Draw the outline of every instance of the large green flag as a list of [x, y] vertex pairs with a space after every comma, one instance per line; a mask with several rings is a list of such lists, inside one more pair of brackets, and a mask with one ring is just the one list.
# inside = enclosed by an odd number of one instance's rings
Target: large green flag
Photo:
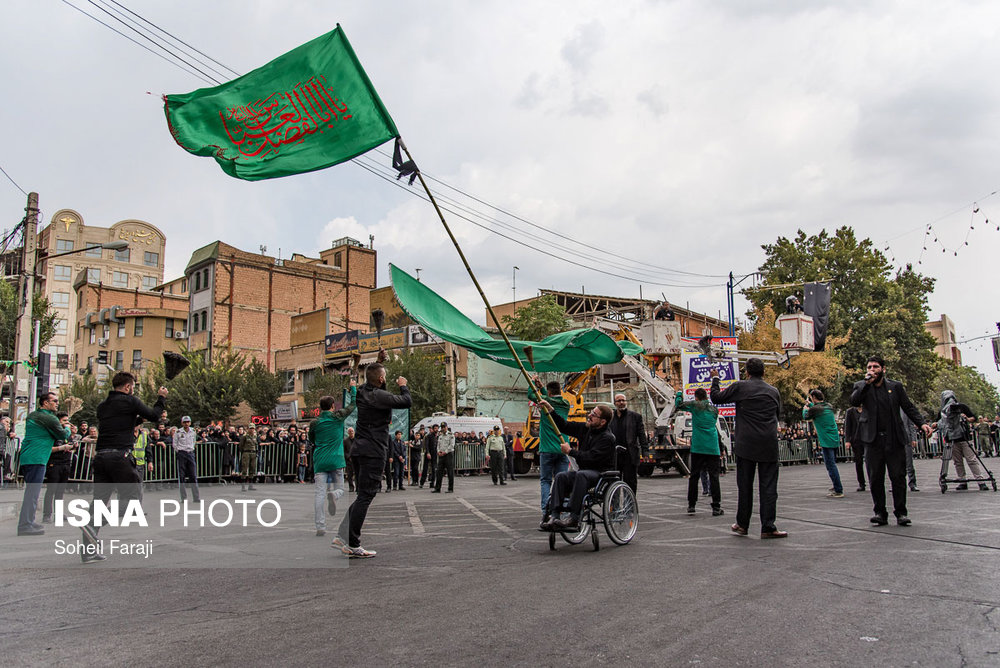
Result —
[[396, 127], [359, 62], [339, 24], [336, 29], [294, 49], [250, 73], [217, 87], [200, 89], [188, 94], [164, 96], [164, 107], [170, 131], [179, 145], [195, 155], [212, 156], [228, 175], [247, 180], [261, 180], [321, 169], [346, 161], [398, 136]]
[[[465, 348], [479, 356], [509, 367], [516, 367], [517, 363], [504, 342], [494, 338], [448, 302], [411, 276], [394, 265], [390, 265], [392, 286], [401, 307], [414, 321], [439, 338]], [[540, 372], [567, 372], [582, 371], [598, 364], [610, 364], [620, 361], [624, 355], [642, 354], [643, 348], [627, 341], [617, 342], [605, 333], [595, 329], [578, 329], [552, 335], [539, 342], [511, 340], [512, 345], [525, 366]], [[531, 347], [533, 366], [524, 350]]]

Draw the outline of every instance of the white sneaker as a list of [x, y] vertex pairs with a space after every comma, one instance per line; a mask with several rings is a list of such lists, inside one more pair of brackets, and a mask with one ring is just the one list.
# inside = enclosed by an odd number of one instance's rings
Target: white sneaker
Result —
[[376, 551], [371, 550], [367, 550], [359, 546], [354, 548], [347, 547], [345, 553], [350, 558], [372, 558], [376, 556]]
[[340, 550], [343, 554], [347, 555], [350, 549], [344, 541], [338, 536], [332, 540], [331, 544], [331, 548]]

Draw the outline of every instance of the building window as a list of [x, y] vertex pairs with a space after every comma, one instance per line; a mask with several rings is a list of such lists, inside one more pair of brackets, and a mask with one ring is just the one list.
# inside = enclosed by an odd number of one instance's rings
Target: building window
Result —
[[278, 372], [284, 380], [284, 386], [281, 392], [285, 394], [294, 393], [294, 388], [295, 374], [294, 370], [283, 370]]
[[97, 258], [102, 258], [103, 248], [99, 245], [89, 245], [84, 255], [88, 257]]
[[126, 247], [126, 249], [115, 251], [114, 259], [118, 262], [127, 263], [130, 261], [130, 249]]
[[113, 287], [128, 287], [128, 275], [126, 272], [114, 271], [113, 274]]
[[193, 292], [197, 292], [201, 290], [201, 275], [200, 271], [195, 273], [194, 278], [194, 287]]
[[65, 336], [67, 333], [67, 319], [56, 319], [54, 322], [55, 334], [61, 336]]
[[306, 392], [312, 385], [318, 374], [318, 369], [314, 368], [312, 369], [308, 369], [300, 371], [301, 391]]
[[171, 318], [167, 318], [165, 321], [165, 338], [173, 338], [174, 334], [174, 320]]
[[155, 252], [145, 251], [144, 254], [144, 264], [147, 266], [154, 267], [158, 266], [159, 262], [159, 254]]
[[120, 339], [126, 336], [126, 325], [124, 320], [118, 323], [117, 331], [117, 335]]
[[334, 253], [334, 263], [333, 261], [334, 266], [338, 268], [342, 266], [342, 252], [339, 251]]
[[156, 277], [148, 276], [142, 276], [142, 289], [144, 290], [151, 291], [156, 287], [157, 283]]
[[124, 351], [120, 350], [115, 352], [115, 360], [114, 369], [117, 371], [122, 371], [124, 363]]
[[144, 323], [144, 317], [136, 317], [134, 323], [134, 335], [138, 337], [143, 335]]
[[187, 291], [187, 279], [183, 279], [182, 278], [180, 290], [182, 294], [183, 293]]
[[101, 270], [98, 268], [87, 268], [87, 281], [91, 283], [101, 283]]
[[63, 374], [50, 374], [50, 386], [58, 386], [64, 384], [65, 378]]
[[89, 343], [93, 345], [96, 341], [96, 328], [90, 326], [89, 331]]
[[68, 292], [53, 292], [51, 295], [51, 304], [53, 307], [64, 308], [68, 308], [70, 304], [70, 296]]
[[110, 325], [106, 324], [104, 325], [103, 326], [103, 338], [108, 339], [110, 338]]
[[74, 241], [65, 239], [56, 239], [56, 252], [66, 252], [74, 250]]
[[203, 311], [201, 315], [201, 328], [204, 332], [208, 329], [207, 322], [207, 311]]
[[132, 361], [132, 369], [142, 369], [142, 350], [133, 350]]
[[66, 265], [54, 265], [53, 270], [53, 280], [60, 281], [67, 281], [71, 280], [71, 267]]
[[204, 290], [209, 288], [209, 268], [206, 267], [203, 271], [203, 276], [202, 281]]

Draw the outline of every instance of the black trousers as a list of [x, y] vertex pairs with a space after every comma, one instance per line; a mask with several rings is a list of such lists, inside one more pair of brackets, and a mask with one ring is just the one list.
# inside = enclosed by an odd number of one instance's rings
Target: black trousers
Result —
[[632, 461], [630, 456], [627, 452], [619, 450], [619, 455], [617, 461], [617, 465], [622, 477], [622, 480], [632, 489], [633, 493], [637, 493], [637, 467]]
[[748, 528], [752, 513], [753, 503], [753, 485], [755, 476], [759, 471], [760, 512], [761, 532], [775, 531], [778, 473], [780, 466], [778, 462], [759, 462], [736, 456], [736, 465], [738, 496], [737, 523], [740, 527]]
[[514, 463], [514, 459], [515, 461], [513, 446], [505, 447], [506, 453], [506, 468], [508, 477], [512, 480], [516, 480], [515, 474]]
[[594, 485], [600, 477], [600, 472], [593, 470], [562, 471], [554, 477], [549, 499], [549, 515], [556, 518], [563, 507], [563, 501], [568, 495], [569, 499], [568, 512], [578, 518], [581, 514], [584, 497], [588, 489]]
[[721, 508], [721, 492], [719, 480], [719, 476], [721, 461], [718, 455], [690, 453], [690, 474], [688, 486], [688, 506], [694, 508], [698, 499], [699, 480], [703, 471], [708, 471], [712, 503], [711, 508], [716, 509]]
[[192, 496], [195, 503], [200, 502], [200, 494], [197, 481], [197, 468], [195, 456], [194, 452], [181, 451], [177, 451], [176, 456], [180, 497], [181, 501], [186, 500], [185, 484], [190, 484], [192, 489]]
[[883, 438], [873, 443], [866, 444], [866, 458], [869, 480], [875, 515], [887, 518], [885, 479], [887, 471], [890, 482], [894, 506], [894, 513], [897, 518], [907, 515], [906, 502], [906, 462], [905, 449], [901, 447], [890, 447]]
[[853, 456], [856, 472], [859, 487], [866, 487], [865, 466], [865, 455], [866, 445], [859, 441], [852, 442]]
[[504, 471], [505, 467], [504, 451], [500, 451], [494, 450], [489, 452], [490, 459], [489, 466], [492, 480], [494, 484], [500, 483], [504, 483], [505, 477]]
[[338, 531], [338, 535], [351, 547], [359, 547], [362, 529], [370, 504], [377, 494], [381, 485], [384, 466], [384, 461], [377, 458], [356, 457], [352, 455], [351, 460], [355, 475], [357, 495], [344, 517]]
[[[100, 450], [92, 459], [94, 491], [93, 500], [108, 503], [113, 493], [117, 490], [119, 505], [119, 512], [123, 513], [130, 501], [139, 499], [140, 478], [130, 451], [114, 450]], [[91, 521], [90, 529], [95, 537], [99, 530], [94, 521], [98, 513], [92, 512], [94, 517]], [[85, 530], [84, 537], [85, 542], [90, 542]]]
[[409, 451], [409, 474], [410, 484], [415, 485], [419, 483], [420, 473], [420, 464], [423, 453], [418, 449], [411, 449]]
[[58, 461], [56, 462], [50, 462], [47, 467], [45, 477], [46, 489], [43, 501], [43, 518], [48, 518], [52, 516], [53, 512], [53, 501], [63, 499], [67, 481], [69, 478], [71, 465], [69, 461], [62, 462]]
[[435, 480], [435, 473], [437, 465], [437, 455], [436, 452], [431, 454], [429, 458], [424, 455], [423, 463], [423, 467], [419, 483], [422, 487], [429, 478], [429, 485], [434, 488]]
[[454, 491], [454, 476], [455, 472], [454, 463], [454, 452], [442, 455], [438, 455], [438, 465], [436, 471], [436, 480], [435, 489], [440, 491], [443, 480], [444, 474], [447, 473], [448, 479], [448, 491]]
[[398, 459], [395, 459], [392, 464], [393, 472], [393, 486], [398, 490], [403, 488], [405, 478], [404, 469], [404, 463], [399, 461]]

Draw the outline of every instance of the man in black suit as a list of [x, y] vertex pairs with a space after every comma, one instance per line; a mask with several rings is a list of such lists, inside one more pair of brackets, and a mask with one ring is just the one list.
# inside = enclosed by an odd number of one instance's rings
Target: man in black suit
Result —
[[730, 527], [733, 532], [742, 536], [747, 535], [752, 512], [754, 476], [759, 472], [761, 539], [786, 538], [788, 533], [775, 527], [778, 471], [779, 467], [777, 426], [781, 403], [778, 390], [763, 380], [764, 364], [760, 359], [750, 358], [746, 364], [747, 380], [736, 382], [721, 391], [718, 368], [713, 367], [710, 371], [712, 382], [710, 397], [713, 404], [736, 403], [736, 439], [733, 449], [736, 460], [738, 499], [736, 522]]
[[919, 412], [909, 399], [901, 382], [885, 379], [885, 360], [878, 356], [870, 356], [867, 362], [865, 379], [855, 383], [850, 399], [851, 405], [864, 408], [859, 416], [857, 440], [864, 443], [869, 483], [874, 504], [874, 515], [870, 521], [877, 525], [884, 525], [888, 523], [884, 482], [887, 470], [891, 484], [895, 515], [899, 526], [908, 526], [912, 521], [907, 517], [906, 500], [906, 471], [905, 450], [907, 435], [900, 416], [900, 409], [929, 436], [931, 431]]
[[633, 411], [627, 409], [627, 400], [625, 394], [616, 394], [614, 398], [615, 409], [609, 428], [615, 436], [617, 444], [625, 447], [626, 451], [618, 457], [617, 466], [622, 475], [622, 479], [636, 494], [637, 488], [637, 469], [642, 448], [648, 447], [648, 439], [641, 415]]

